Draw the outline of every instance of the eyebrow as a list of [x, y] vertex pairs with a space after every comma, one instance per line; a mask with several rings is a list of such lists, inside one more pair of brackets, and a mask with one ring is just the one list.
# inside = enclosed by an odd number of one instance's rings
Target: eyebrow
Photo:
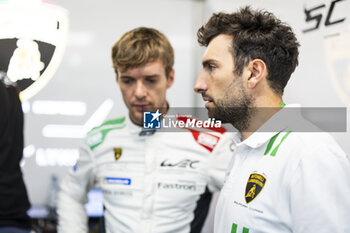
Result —
[[[148, 79], [153, 78], [157, 78], [161, 76], [157, 74], [153, 74], [151, 75], [145, 75], [144, 78]], [[136, 79], [135, 77], [127, 75], [124, 75], [120, 76], [120, 79]]]
[[120, 78], [121, 79], [135, 79], [131, 76], [125, 75], [121, 75]]
[[155, 74], [151, 75], [147, 75], [143, 77], [147, 78], [157, 78], [161, 75]]

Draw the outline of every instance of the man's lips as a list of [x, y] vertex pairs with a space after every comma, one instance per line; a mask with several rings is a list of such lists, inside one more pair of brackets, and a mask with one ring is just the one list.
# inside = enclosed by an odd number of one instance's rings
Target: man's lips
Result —
[[212, 101], [206, 101], [205, 106], [205, 107], [209, 107], [214, 104], [213, 103]]
[[132, 107], [136, 109], [138, 111], [142, 111], [152, 106], [149, 104], [133, 104]]
[[205, 102], [205, 107], [207, 107], [213, 104], [213, 100], [212, 99], [207, 97], [203, 97], [203, 99]]

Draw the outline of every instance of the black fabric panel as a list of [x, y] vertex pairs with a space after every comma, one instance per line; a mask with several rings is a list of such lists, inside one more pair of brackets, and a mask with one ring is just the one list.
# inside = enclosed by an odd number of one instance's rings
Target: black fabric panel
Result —
[[197, 206], [194, 212], [194, 219], [191, 224], [191, 228], [190, 233], [200, 233], [204, 224], [206, 218], [208, 214], [209, 209], [211, 200], [212, 198], [212, 193], [210, 193], [207, 187], [206, 188], [205, 192], [201, 195], [199, 200], [197, 202]]
[[10, 86], [7, 87], [0, 81], [0, 141], [0, 226], [12, 226], [27, 229], [31, 227], [30, 219], [26, 213], [30, 206], [19, 163], [23, 155], [23, 114], [16, 87]]

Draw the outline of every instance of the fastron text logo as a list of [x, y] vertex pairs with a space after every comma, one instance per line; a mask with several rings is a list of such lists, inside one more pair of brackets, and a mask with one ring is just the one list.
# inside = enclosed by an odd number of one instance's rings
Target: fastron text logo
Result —
[[191, 191], [196, 191], [196, 185], [192, 184], [185, 184], [169, 183], [165, 183], [159, 182], [158, 185], [158, 189], [167, 190], [174, 190]]

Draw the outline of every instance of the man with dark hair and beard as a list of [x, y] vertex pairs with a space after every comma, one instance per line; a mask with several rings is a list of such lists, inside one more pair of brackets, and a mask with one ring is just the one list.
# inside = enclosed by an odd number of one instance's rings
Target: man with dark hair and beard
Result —
[[298, 132], [294, 125], [313, 125], [302, 118], [298, 109], [288, 112], [289, 106], [283, 103], [282, 97], [285, 86], [298, 63], [298, 42], [290, 26], [282, 22], [269, 12], [252, 10], [249, 6], [231, 14], [221, 13], [213, 15], [207, 23], [198, 30], [198, 42], [207, 48], [202, 61], [203, 68], [196, 81], [194, 90], [202, 95], [210, 116], [227, 123], [231, 123], [239, 132], [234, 138], [236, 146], [234, 163], [228, 174], [217, 204], [214, 228], [216, 233], [231, 232], [264, 233], [350, 232], [350, 181], [350, 166], [346, 155], [329, 134], [321, 132]]

